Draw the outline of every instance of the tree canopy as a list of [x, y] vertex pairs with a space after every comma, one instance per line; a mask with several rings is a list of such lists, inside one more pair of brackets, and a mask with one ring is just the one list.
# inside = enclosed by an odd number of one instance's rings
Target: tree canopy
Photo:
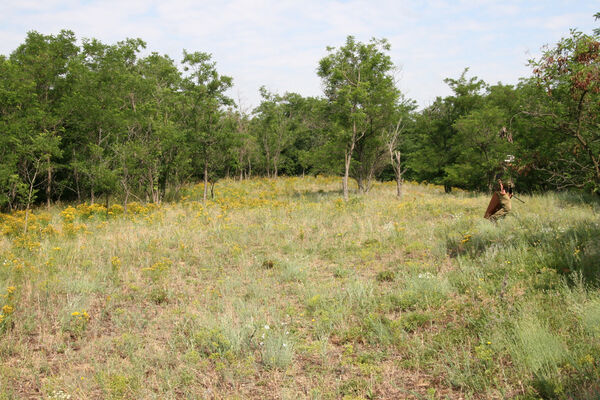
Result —
[[32, 31], [10, 55], [0, 56], [0, 209], [29, 208], [31, 204], [60, 200], [95, 201], [112, 197], [126, 203], [131, 200], [159, 202], [176, 198], [185, 182], [204, 181], [204, 199], [219, 178], [313, 174], [341, 175], [344, 199], [348, 199], [351, 177], [361, 192], [367, 192], [376, 179], [396, 179], [399, 196], [404, 179], [440, 184], [449, 192], [454, 188], [489, 191], [498, 178], [511, 179], [520, 191], [574, 188], [600, 194], [600, 28], [589, 34], [573, 30], [556, 44], [545, 48], [539, 59], [530, 60], [531, 76], [523, 77], [517, 85], [489, 84], [464, 70], [461, 76], [444, 79], [452, 93], [419, 110], [397, 87], [396, 68], [389, 54], [390, 42], [380, 37], [364, 43], [349, 35], [340, 47], [328, 47], [316, 70], [323, 85], [322, 97], [304, 97], [296, 93], [276, 93], [263, 86], [260, 90], [261, 103], [249, 111], [228, 96], [234, 79], [220, 74], [210, 53], [183, 51], [180, 62], [154, 52], [142, 56], [147, 45], [142, 39], [128, 39], [109, 45], [94, 39], [78, 39], [68, 29], [52, 36]]

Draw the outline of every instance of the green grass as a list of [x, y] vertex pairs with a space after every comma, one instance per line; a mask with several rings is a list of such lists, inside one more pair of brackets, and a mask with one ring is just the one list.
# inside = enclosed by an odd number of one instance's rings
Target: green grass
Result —
[[0, 215], [0, 307], [4, 307], [0, 324], [0, 399], [43, 398], [173, 399], [178, 398], [294, 398], [330, 399], [411, 398], [417, 399], [596, 398], [600, 390], [600, 301], [598, 260], [600, 256], [600, 206], [594, 200], [564, 193], [520, 197], [527, 202], [513, 204], [513, 213], [495, 225], [481, 218], [489, 198], [459, 191], [447, 196], [440, 187], [406, 184], [402, 200], [396, 198], [393, 184], [377, 184], [367, 196], [354, 195], [347, 204], [340, 199], [340, 179], [307, 177], [218, 182], [215, 199], [202, 205], [202, 185], [188, 188], [181, 202], [158, 206], [130, 205], [125, 215], [115, 206], [109, 214], [98, 205], [36, 211], [30, 219], [28, 236], [22, 236], [23, 215]]

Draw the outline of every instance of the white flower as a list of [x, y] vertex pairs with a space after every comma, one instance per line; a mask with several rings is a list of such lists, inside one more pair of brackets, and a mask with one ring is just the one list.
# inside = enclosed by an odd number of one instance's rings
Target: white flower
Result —
[[270, 329], [269, 325], [265, 325], [264, 328], [265, 330], [269, 330]]

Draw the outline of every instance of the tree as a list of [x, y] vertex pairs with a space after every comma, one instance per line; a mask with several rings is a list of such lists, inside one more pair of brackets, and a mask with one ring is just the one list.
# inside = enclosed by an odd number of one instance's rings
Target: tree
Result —
[[232, 121], [233, 130], [232, 135], [231, 151], [234, 159], [234, 167], [239, 175], [240, 181], [251, 176], [252, 172], [252, 165], [258, 151], [258, 147], [255, 136], [252, 135], [250, 127], [252, 121], [247, 111], [243, 106], [240, 99], [236, 104], [234, 109], [229, 110], [228, 116]]
[[184, 70], [190, 74], [183, 79], [181, 87], [182, 91], [181, 116], [183, 125], [188, 133], [188, 142], [191, 146], [193, 165], [202, 169], [203, 173], [204, 189], [203, 198], [206, 202], [209, 176], [209, 169], [213, 168], [217, 153], [223, 149], [217, 148], [224, 132], [220, 127], [222, 113], [221, 106], [234, 104], [224, 93], [232, 86], [232, 77], [219, 75], [210, 54], [199, 52], [189, 53], [184, 50], [183, 64]]
[[462, 145], [456, 161], [453, 165], [447, 167], [446, 171], [451, 180], [458, 186], [469, 189], [480, 189], [484, 187], [491, 193], [496, 178], [502, 171], [502, 166], [506, 159], [510, 143], [501, 137], [502, 130], [508, 119], [503, 110], [496, 106], [485, 106], [462, 117], [455, 122], [454, 127], [457, 131], [457, 139]]
[[[73, 93], [63, 107], [64, 114], [69, 117], [66, 135], [67, 139], [65, 150], [70, 156], [70, 167], [77, 197], [80, 198], [83, 190], [89, 191], [90, 200], [94, 202], [98, 194], [109, 195], [118, 191], [120, 185], [127, 194], [134, 192], [132, 185], [137, 184], [138, 180], [127, 179], [132, 175], [133, 162], [129, 161], [126, 166], [120, 151], [126, 151], [125, 157], [135, 158], [138, 153], [126, 150], [127, 145], [138, 135], [140, 128], [137, 112], [137, 94], [139, 90], [139, 72], [136, 64], [138, 54], [146, 44], [140, 39], [128, 39], [113, 45], [107, 45], [93, 39], [83, 41], [82, 52], [70, 64], [69, 75], [74, 82]], [[126, 205], [128, 194], [125, 198]]]
[[555, 47], [546, 49], [540, 59], [530, 61], [534, 75], [534, 82], [548, 94], [526, 108], [526, 113], [534, 119], [538, 125], [544, 126], [557, 140], [552, 152], [553, 158], [544, 166], [540, 166], [549, 174], [549, 183], [560, 189], [570, 187], [584, 188], [596, 193], [600, 193], [600, 127], [600, 34], [588, 35], [572, 29], [570, 36], [560, 40]]
[[[380, 116], [388, 116], [399, 96], [399, 92], [395, 85], [392, 73], [394, 66], [390, 58], [386, 53], [391, 48], [386, 39], [373, 39], [367, 44], [356, 41], [354, 37], [348, 35], [345, 45], [336, 50], [333, 46], [327, 48], [329, 55], [320, 60], [318, 71], [323, 83], [325, 94], [329, 102], [331, 113], [335, 119], [336, 125], [332, 130], [332, 140], [343, 150], [344, 158], [343, 197], [348, 201], [348, 181], [352, 159], [356, 148], [360, 141], [371, 133], [375, 136], [382, 131], [373, 125]], [[365, 151], [363, 160], [369, 151], [379, 151], [379, 147], [365, 141], [362, 146]]]
[[178, 190], [181, 177], [186, 176], [189, 170], [189, 156], [185, 142], [185, 133], [178, 128], [173, 118], [176, 114], [177, 94], [181, 79], [180, 74], [173, 60], [166, 56], [161, 56], [157, 53], [153, 53], [138, 61], [136, 70], [137, 74], [136, 85], [136, 106], [134, 110], [134, 118], [137, 128], [136, 140], [140, 145], [137, 154], [146, 192], [153, 202], [160, 203], [167, 190], [168, 184], [172, 183], [174, 194]]
[[329, 116], [327, 112], [327, 100], [320, 98], [308, 97], [299, 99], [294, 103], [295, 109], [294, 140], [292, 145], [288, 148], [289, 158], [293, 159], [294, 167], [289, 173], [294, 174], [300, 174], [311, 173], [316, 174], [320, 172], [327, 173], [331, 173], [332, 167], [336, 165], [335, 159], [340, 159], [335, 151], [328, 151], [331, 149], [326, 148], [328, 135], [327, 134], [330, 128]]
[[[59, 142], [64, 129], [65, 120], [61, 110], [61, 103], [71, 90], [67, 76], [68, 66], [71, 60], [78, 52], [78, 48], [75, 44], [75, 37], [72, 31], [63, 30], [57, 35], [43, 35], [34, 31], [28, 32], [25, 42], [18, 47], [10, 56], [10, 60], [19, 70], [21, 79], [30, 82], [29, 88], [33, 91], [28, 103], [20, 105], [28, 112], [21, 114], [21, 122], [28, 127], [25, 131], [31, 132], [34, 138], [41, 134], [58, 137]], [[51, 158], [58, 153], [47, 152], [45, 161], [39, 167], [43, 169], [46, 175], [45, 180], [46, 189], [45, 194], [47, 205], [50, 206], [53, 182], [53, 172], [57, 166], [57, 160]], [[36, 178], [41, 178], [37, 173]]]
[[265, 157], [265, 165], [267, 176], [277, 177], [281, 161], [281, 156], [284, 149], [293, 141], [293, 131], [292, 127], [294, 116], [295, 118], [293, 104], [300, 96], [296, 94], [288, 93], [282, 96], [269, 92], [264, 86], [260, 88], [260, 92], [262, 99], [260, 104], [254, 111], [258, 123], [256, 132], [258, 141]]
[[36, 195], [40, 174], [44, 170], [44, 165], [51, 157], [60, 155], [59, 138], [51, 133], [47, 132], [35, 133], [30, 132], [19, 140], [16, 149], [21, 158], [19, 161], [19, 171], [25, 185], [26, 192], [20, 194], [24, 197], [26, 209], [24, 230], [27, 234], [28, 224], [29, 210]]
[[406, 145], [405, 134], [408, 126], [411, 121], [410, 114], [416, 107], [415, 101], [403, 100], [396, 113], [396, 117], [397, 122], [386, 129], [384, 133], [384, 139], [387, 149], [389, 157], [389, 162], [393, 169], [396, 182], [397, 194], [398, 199], [402, 196], [402, 187], [404, 180], [404, 174], [408, 168], [403, 161], [402, 156]]
[[7, 207], [12, 210], [17, 206], [19, 199], [19, 193], [25, 193], [25, 184], [19, 175], [18, 166], [20, 155], [16, 150], [20, 136], [26, 128], [24, 124], [26, 109], [26, 105], [33, 103], [33, 82], [24, 78], [21, 70], [12, 62], [4, 57], [0, 57], [0, 133], [0, 181], [0, 209]]
[[475, 77], [465, 78], [469, 68], [466, 68], [458, 79], [448, 78], [444, 80], [453, 91], [453, 95], [444, 98], [438, 97], [433, 104], [422, 111], [417, 122], [417, 129], [420, 134], [420, 147], [417, 151], [417, 155], [412, 158], [411, 166], [415, 171], [420, 179], [442, 185], [447, 193], [451, 191], [452, 186], [463, 182], [455, 175], [449, 174], [449, 170], [456, 162], [463, 144], [461, 143], [454, 125], [459, 118], [466, 115], [473, 110], [481, 106], [483, 98], [482, 90], [486, 87], [485, 82]]

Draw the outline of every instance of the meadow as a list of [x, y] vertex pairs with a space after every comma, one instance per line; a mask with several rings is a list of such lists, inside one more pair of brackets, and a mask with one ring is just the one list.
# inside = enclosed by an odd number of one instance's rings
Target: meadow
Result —
[[353, 194], [348, 202], [341, 201], [341, 178], [309, 177], [219, 181], [212, 200], [202, 204], [203, 185], [189, 187], [179, 201], [160, 205], [131, 203], [126, 207], [82, 204], [35, 210], [28, 218], [25, 234], [25, 212], [0, 215], [0, 399], [507, 399], [597, 399], [600, 392], [600, 294], [598, 287], [600, 248], [600, 204], [570, 193], [520, 196], [526, 203], [513, 202], [513, 213], [496, 225], [482, 218], [489, 196], [457, 191], [450, 194], [435, 186], [405, 183], [403, 199], [396, 199], [393, 183], [378, 183], [368, 195]]

